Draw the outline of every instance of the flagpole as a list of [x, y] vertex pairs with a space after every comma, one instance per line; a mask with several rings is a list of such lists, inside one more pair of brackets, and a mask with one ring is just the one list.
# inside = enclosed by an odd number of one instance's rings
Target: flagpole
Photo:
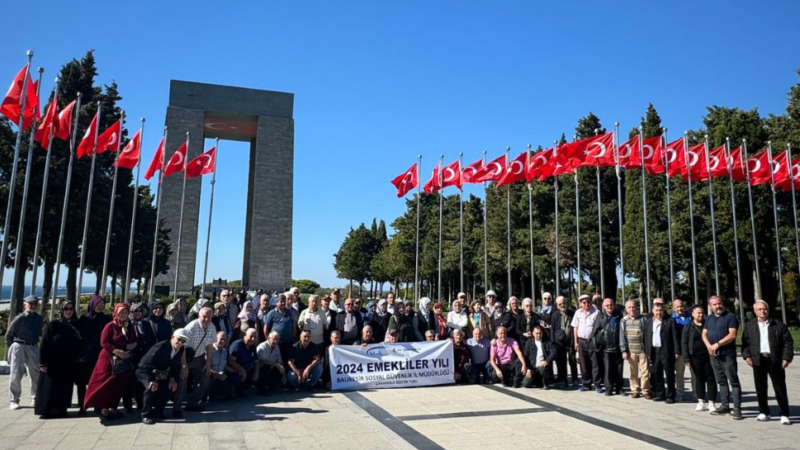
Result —
[[798, 261], [798, 269], [800, 272], [800, 235], [798, 228], [797, 211], [795, 189], [794, 183], [793, 168], [791, 150], [791, 144], [787, 143], [787, 168], [791, 189], [793, 212], [793, 216], [795, 232], [795, 237]]
[[[687, 170], [688, 190], [689, 215], [690, 221], [690, 229], [691, 245], [692, 259], [694, 303], [699, 304], [701, 303], [698, 295], [697, 272], [695, 241], [694, 230], [693, 207], [692, 185], [691, 170]], [[689, 147], [688, 142], [688, 131], [684, 131], [684, 160], [687, 165], [689, 161], [688, 152]]]
[[[11, 306], [10, 311], [9, 324], [16, 312], [16, 300], [20, 294], [24, 292], [24, 277], [22, 277], [22, 287], [17, 283], [19, 271], [25, 272], [27, 268], [22, 266], [24, 242], [24, 237], [25, 221], [30, 183], [31, 176], [34, 144], [35, 140], [34, 137], [38, 122], [36, 116], [34, 115], [30, 133], [28, 154], [27, 155], [26, 168], [21, 209], [16, 243], [15, 244], [16, 252], [14, 260], [14, 279], [12, 283]], [[39, 99], [41, 88], [41, 80], [44, 69], [39, 67], [36, 96]], [[27, 95], [26, 91], [20, 95]]]
[[[732, 162], [730, 158], [730, 139], [726, 137], [725, 150], [725, 157], [729, 175], [729, 181], [731, 196], [732, 217], [734, 237], [734, 244], [736, 260], [736, 265], [738, 288], [739, 310], [739, 317], [740, 323], [744, 323], [744, 301], [743, 296], [742, 281], [738, 240], [738, 233], [735, 200], [735, 192], [733, 175]], [[710, 165], [708, 168], [710, 175]]]
[[[420, 218], [420, 208], [421, 184], [419, 181], [419, 174], [421, 174], [421, 165], [422, 157], [420, 153], [418, 156], [417, 177], [417, 202], [416, 233], [415, 258], [415, 302], [418, 302], [420, 297], [419, 278], [419, 240]], [[216, 171], [216, 164], [215, 169]]]
[[[579, 181], [577, 172], [577, 168], [573, 169], [575, 188], [576, 212], [576, 253], [577, 271], [576, 278], [577, 290], [576, 288], [577, 297], [580, 297], [582, 292], [581, 287], [582, 272], [581, 271], [580, 246], [580, 234], [579, 193]], [[577, 141], [577, 136], [573, 135], [573, 142]]]
[[[488, 203], [488, 197], [487, 182], [483, 181], [484, 191], [484, 212], [483, 216], [484, 240], [484, 281], [485, 285], [484, 290], [487, 293], [489, 289], [488, 270], [488, 256], [487, 241], [488, 227], [487, 223]], [[483, 151], [482, 166], [486, 165], [485, 164], [486, 158], [486, 150]]]
[[[604, 260], [603, 255], [603, 246], [602, 223], [602, 212], [601, 189], [601, 176], [599, 166], [596, 166], [597, 197], [598, 205], [598, 232], [599, 254], [600, 284], [600, 292], [601, 296], [605, 297], [605, 289], [604, 268], [603, 264]], [[595, 136], [599, 135], [599, 129], [595, 129]]]
[[639, 149], [641, 165], [642, 192], [643, 210], [644, 239], [645, 257], [646, 279], [646, 287], [644, 303], [648, 305], [648, 311], [650, 308], [651, 283], [650, 280], [650, 261], [649, 250], [647, 202], [646, 189], [646, 185], [644, 151], [643, 125], [639, 125]]
[[668, 145], [667, 138], [667, 127], [663, 128], [662, 144], [665, 166], [665, 188], [666, 194], [668, 243], [669, 255], [670, 279], [671, 299], [676, 299], [675, 288], [675, 278], [673, 258], [672, 220], [671, 219], [671, 203], [670, 196], [671, 190], [670, 186], [669, 165], [669, 157], [666, 150]]
[[[507, 186], [507, 266], [508, 288], [508, 298], [512, 297], [512, 287], [511, 264], [511, 231], [510, 216], [511, 202], [510, 195], [511, 185], [510, 182]], [[510, 147], [506, 147], [506, 173], [509, 169], [510, 159]]]
[[750, 171], [749, 166], [747, 163], [747, 152], [746, 139], [742, 139], [741, 154], [740, 153], [741, 163], [744, 169], [748, 194], [750, 214], [751, 228], [753, 247], [753, 258], [755, 267], [757, 290], [755, 298], [760, 298], [762, 290], [760, 276], [758, 257], [757, 240], [757, 236], [755, 228], [754, 210], [750, 180]]
[[119, 159], [122, 129], [122, 124], [124, 120], [124, 112], [122, 110], [120, 120], [120, 135], [117, 139], [117, 145], [116, 154], [114, 160], [114, 173], [112, 181], [112, 188], [107, 231], [105, 246], [100, 295], [104, 297], [105, 293], [107, 274], [108, 262], [110, 250], [110, 242], [113, 226], [113, 217], [115, 204], [118, 173], [118, 163]]
[[159, 171], [158, 185], [157, 190], [156, 214], [153, 249], [151, 259], [151, 272], [149, 282], [149, 286], [148, 295], [149, 301], [154, 301], [155, 271], [156, 271], [157, 253], [160, 218], [160, 211], [162, 196], [162, 187], [163, 175], [166, 158], [166, 143], [168, 135], [168, 126], [164, 127], [163, 139], [164, 145], [161, 152], [161, 165]]
[[[53, 134], [53, 123], [51, 123], [47, 131], [48, 141], [44, 175], [40, 202], [39, 213], [34, 251], [31, 286], [30, 295], [35, 295], [35, 290], [37, 283], [38, 264], [40, 244], [46, 200], [47, 186], [48, 184], [51, 155], [52, 142], [54, 138]], [[60, 78], [56, 77], [53, 97], [52, 101], [54, 106], [57, 110]], [[48, 299], [44, 296], [45, 290], [43, 284], [43, 290], [42, 303], [46, 304]]]
[[[460, 187], [459, 210], [460, 246], [460, 292], [464, 292], [464, 257], [463, 234], [463, 187], [464, 186]], [[463, 171], [462, 165], [463, 151], [459, 155], [459, 169], [461, 172], [458, 177], [462, 177]]]
[[[556, 297], [560, 295], [560, 266], [559, 257], [560, 253], [559, 248], [559, 226], [558, 213], [559, 209], [558, 192], [559, 191], [558, 184], [558, 177], [554, 173], [554, 211], [555, 245], [555, 275]], [[558, 149], [558, 141], [554, 139], [553, 154], [553, 162], [555, 165]]]
[[183, 169], [182, 167], [183, 178], [181, 202], [181, 208], [179, 220], [178, 236], [174, 282], [173, 302], [177, 302], [179, 276], [180, 274], [180, 258], [181, 254], [182, 232], [185, 202], [186, 172], [187, 159], [189, 155], [189, 145], [190, 141], [189, 134], [187, 130], [186, 135], [186, 153], [183, 158]]
[[78, 291], [76, 304], [80, 304], [80, 296], [82, 292], [82, 284], [84, 272], [87, 241], [88, 230], [90, 218], [90, 211], [92, 199], [92, 188], [93, 188], [97, 149], [97, 143], [100, 125], [101, 102], [97, 102], [98, 106], [96, 114], [97, 119], [94, 136], [94, 141], [92, 151], [92, 157], [90, 169], [90, 174], [87, 197], [85, 219], [82, 240], [81, 251], [81, 255], [79, 267], [79, 277], [77, 289]]
[[[529, 212], [529, 227], [530, 249], [530, 256], [531, 254], [530, 262], [531, 284], [531, 296], [533, 303], [534, 308], [535, 306], [536, 298], [536, 285], [535, 281], [534, 258], [533, 222], [532, 215], [532, 181], [528, 181]], [[530, 170], [531, 146], [529, 143], [526, 161], [526, 170]]]
[[210, 244], [211, 229], [214, 199], [215, 184], [216, 178], [217, 164], [219, 152], [219, 138], [215, 138], [214, 169], [212, 174], [210, 199], [209, 210], [208, 228], [207, 235], [205, 257], [204, 263], [203, 278], [201, 289], [200, 297], [204, 297], [204, 292], [207, 276], [208, 260]]
[[[70, 150], [67, 174], [62, 212], [54, 278], [54, 287], [55, 293], [52, 298], [52, 305], [50, 311], [50, 321], [54, 321], [56, 301], [58, 294], [59, 285], [58, 285], [61, 267], [64, 237], [67, 218], [72, 177], [72, 173], [74, 162], [76, 138], [80, 113], [82, 95], [79, 91], [74, 109], [73, 125], [70, 140]], [[79, 312], [79, 301], [76, 301], [74, 306], [76, 316]], [[80, 290], [76, 295], [79, 300]]]
[[719, 276], [718, 257], [716, 235], [713, 189], [713, 181], [711, 176], [709, 138], [707, 134], [704, 136], [706, 165], [709, 187], [709, 196], [711, 219], [712, 238], [714, 261], [715, 279], [716, 295], [720, 295], [721, 291], [720, 289]]
[[[14, 157], [9, 182], [9, 192], [3, 230], [4, 234], [2, 244], [2, 249], [0, 249], [0, 288], [3, 284], [5, 265], [9, 241], [11, 234], [8, 230], [10, 230], [11, 225], [10, 221], [13, 209], [16, 180], [23, 130], [28, 81], [30, 77], [30, 65], [32, 61], [33, 51], [28, 50], [26, 54], [27, 55], [26, 72], [23, 81], [22, 89], [20, 93], [20, 114], [18, 122], [18, 130], [14, 150]], [[16, 312], [11, 308], [8, 323], [10, 322]]]
[[442, 232], [443, 210], [443, 168], [444, 170], [443, 161], [443, 155], [440, 155], [440, 160], [439, 169], [437, 174], [437, 178], [439, 189], [440, 198], [439, 211], [439, 234], [438, 238], [439, 243], [438, 252], [438, 270], [437, 293], [437, 298], [441, 303], [442, 295], [442, 288], [441, 284], [442, 276], [441, 262], [442, 256]]
[[132, 265], [132, 259], [136, 220], [138, 205], [138, 192], [140, 176], [141, 162], [141, 143], [143, 139], [143, 133], [145, 122], [145, 117], [140, 119], [141, 123], [140, 130], [140, 143], [139, 156], [137, 165], [136, 180], [134, 191], [131, 229], [129, 239], [128, 255], [127, 262], [125, 283], [123, 293], [123, 303], [128, 303], [128, 297], [130, 288]]
[[623, 227], [623, 211], [622, 207], [623, 203], [621, 184], [621, 173], [619, 147], [619, 122], [615, 122], [614, 148], [615, 152], [615, 169], [617, 180], [618, 208], [619, 233], [620, 247], [620, 260], [621, 282], [621, 302], [624, 306], [626, 300], [625, 295], [625, 277], [624, 250]]
[[782, 321], [786, 324], [786, 307], [785, 300], [782, 277], [781, 246], [780, 248], [779, 228], [777, 212], [777, 205], [774, 178], [774, 172], [771, 164], [773, 160], [772, 155], [771, 141], [767, 141], [768, 160], [770, 164], [770, 184], [772, 192], [773, 209], [773, 213], [775, 228], [776, 254], [778, 275], [778, 280], [782, 313]]

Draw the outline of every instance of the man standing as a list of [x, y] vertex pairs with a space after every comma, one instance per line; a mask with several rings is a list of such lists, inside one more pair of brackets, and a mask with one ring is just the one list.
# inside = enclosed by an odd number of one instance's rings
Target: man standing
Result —
[[567, 373], [567, 364], [568, 362], [571, 375], [571, 381], [573, 386], [578, 385], [578, 367], [574, 342], [574, 331], [571, 324], [574, 316], [574, 310], [568, 309], [565, 297], [561, 296], [556, 298], [556, 307], [551, 316], [551, 326], [550, 331], [551, 339], [556, 346], [557, 355], [556, 358], [556, 365], [558, 369], [558, 373], [557, 382], [562, 384], [564, 388], [569, 388], [569, 379]]
[[620, 323], [621, 317], [615, 312], [614, 303], [610, 298], [605, 298], [602, 305], [604, 311], [599, 314], [593, 326], [593, 334], [592, 332], [593, 345], [596, 349], [602, 351], [604, 361], [605, 395], [608, 396], [614, 395], [614, 393], [621, 394], [623, 386], [623, 362], [620, 350]]
[[39, 300], [36, 296], [29, 296], [24, 299], [25, 311], [14, 319], [9, 326], [5, 336], [5, 340], [7, 351], [6, 359], [10, 364], [9, 391], [10, 410], [18, 410], [22, 391], [21, 380], [26, 369], [31, 382], [31, 404], [34, 406], [38, 381], [40, 372], [39, 361], [39, 339], [43, 324], [43, 318], [38, 314]]
[[555, 310], [553, 306], [552, 298], [550, 292], [545, 292], [542, 296], [542, 304], [536, 311], [540, 316], [544, 324], [543, 325], [544, 328], [549, 328], [552, 326], [551, 322], [552, 316]]
[[153, 424], [155, 418], [161, 415], [169, 399], [171, 393], [179, 389], [177, 380], [180, 376], [184, 351], [183, 347], [188, 339], [187, 333], [182, 329], [178, 329], [173, 332], [172, 338], [168, 341], [163, 341], [150, 348], [140, 361], [135, 375], [137, 379], [144, 387], [143, 398], [143, 405], [141, 411], [143, 423], [148, 424]]
[[223, 303], [229, 322], [231, 325], [235, 324], [238, 318], [239, 310], [238, 306], [232, 301], [232, 292], [228, 289], [223, 289], [219, 295], [219, 301]]
[[753, 371], [759, 409], [758, 421], [770, 421], [770, 411], [768, 401], [767, 376], [771, 379], [781, 416], [781, 424], [790, 425], [788, 397], [785, 376], [785, 369], [793, 361], [793, 339], [786, 325], [769, 316], [769, 306], [764, 300], [757, 300], [753, 308], [757, 318], [752, 319], [744, 326], [742, 340], [742, 357], [748, 365], [752, 367]]
[[[691, 314], [687, 311], [686, 311], [682, 299], [674, 299], [672, 306], [672, 319], [675, 321], [676, 333], [680, 340], [683, 334], [684, 327], [692, 322]], [[677, 393], [676, 400], [679, 402], [683, 401], [683, 395], [685, 391], [685, 383], [684, 379], [686, 366], [684, 357], [681, 353], [681, 357], [676, 362], [676, 385]], [[693, 385], [693, 374], [690, 373], [692, 380], [692, 387]]]
[[276, 331], [280, 337], [279, 343], [281, 355], [284, 360], [288, 358], [294, 339], [296, 332], [296, 327], [291, 313], [286, 307], [286, 294], [279, 294], [276, 304], [276, 308], [270, 311], [267, 315], [264, 325], [264, 334], [269, 335], [272, 331]]
[[741, 387], [738, 376], [738, 368], [736, 360], [736, 337], [739, 323], [735, 315], [726, 310], [718, 296], [710, 296], [709, 305], [712, 311], [705, 323], [702, 337], [711, 357], [711, 363], [718, 386], [721, 401], [718, 409], [710, 414], [715, 415], [723, 415], [731, 412], [729, 404], [733, 403], [733, 420], [741, 420]]
[[301, 300], [299, 288], [293, 287], [289, 291], [289, 293], [292, 297], [292, 307], [297, 311], [299, 315], [306, 307]]
[[351, 345], [359, 339], [361, 330], [363, 326], [363, 318], [360, 312], [356, 310], [353, 299], [349, 298], [344, 301], [345, 310], [342, 314], [337, 314], [336, 321], [336, 325], [335, 329], [339, 331], [342, 345]]
[[631, 397], [635, 399], [640, 397], [643, 393], [645, 399], [652, 399], [649, 392], [650, 386], [650, 377], [648, 365], [648, 360], [644, 350], [643, 341], [644, 320], [639, 311], [638, 304], [632, 300], [628, 300], [625, 305], [626, 315], [622, 320], [621, 324], [620, 339], [620, 348], [623, 360], [628, 361], [630, 370], [630, 383]]
[[395, 297], [394, 293], [389, 292], [386, 297], [387, 303], [387, 310], [389, 314], [393, 315], [395, 311], [394, 306]]
[[598, 362], [597, 353], [591, 344], [592, 330], [598, 314], [597, 308], [590, 304], [590, 297], [582, 294], [579, 298], [580, 309], [574, 313], [571, 325], [574, 330], [574, 339], [573, 344], [575, 351], [579, 353], [579, 359], [582, 378], [582, 383], [579, 390], [584, 391], [590, 390], [593, 383], [597, 393], [602, 393], [600, 368]]
[[486, 294], [485, 299], [485, 303], [483, 306], [483, 311], [487, 313], [491, 317], [493, 317], [495, 310], [494, 306], [497, 298], [495, 291], [489, 290]]
[[310, 332], [307, 330], [303, 330], [300, 335], [300, 340], [293, 346], [289, 361], [290, 372], [287, 375], [287, 380], [296, 390], [301, 386], [305, 386], [308, 390], [312, 390], [319, 380], [323, 371], [319, 348], [310, 341]]
[[303, 310], [300, 314], [298, 322], [299, 329], [302, 330], [308, 329], [311, 333], [311, 341], [317, 345], [323, 345], [326, 336], [325, 332], [327, 327], [326, 324], [326, 317], [318, 306], [318, 296], [313, 294], [309, 296], [308, 303], [308, 307]]
[[[667, 317], [664, 310], [664, 304], [662, 298], [655, 298], [653, 304], [653, 315], [646, 318], [644, 322], [643, 344], [645, 352], [648, 358], [652, 389], [655, 401], [665, 401], [669, 404], [675, 403], [675, 364], [680, 355], [680, 342], [675, 330], [675, 324], [671, 317]], [[665, 389], [665, 376], [666, 378], [666, 392]]]
[[[184, 348], [185, 364], [191, 373], [196, 385], [192, 392], [186, 399], [187, 403], [186, 411], [204, 411], [204, 401], [210, 381], [209, 374], [213, 345], [216, 340], [217, 330], [211, 322], [213, 311], [208, 307], [203, 307], [200, 311], [198, 318], [188, 323], [184, 330], [189, 337]], [[181, 402], [187, 390], [187, 379], [182, 379], [175, 399], [173, 413], [174, 417], [182, 417], [181, 408]]]
[[331, 293], [330, 298], [331, 298], [330, 307], [331, 310], [337, 313], [343, 312], [344, 310], [341, 305], [341, 293], [339, 288], [334, 288]]

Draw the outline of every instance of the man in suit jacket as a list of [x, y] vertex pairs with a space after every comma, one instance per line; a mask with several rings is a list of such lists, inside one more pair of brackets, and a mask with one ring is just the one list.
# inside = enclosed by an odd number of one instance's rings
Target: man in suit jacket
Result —
[[574, 331], [571, 325], [572, 319], [574, 315], [574, 310], [568, 309], [565, 297], [559, 296], [556, 300], [556, 307], [550, 318], [550, 340], [554, 343], [557, 352], [556, 357], [556, 365], [558, 370], [557, 383], [561, 384], [564, 388], [568, 388], [567, 366], [569, 365], [573, 387], [578, 384], [578, 367], [575, 349], [573, 345], [574, 339]]
[[769, 316], [769, 308], [767, 303], [762, 300], [757, 300], [753, 308], [757, 318], [752, 319], [744, 326], [742, 338], [742, 357], [748, 365], [753, 368], [759, 410], [758, 421], [768, 421], [770, 417], [768, 398], [767, 376], [771, 378], [781, 415], [781, 423], [790, 426], [788, 397], [785, 376], [785, 369], [793, 359], [793, 339], [786, 325]]
[[351, 345], [357, 341], [360, 337], [363, 326], [363, 318], [361, 314], [356, 308], [353, 299], [349, 298], [344, 301], [344, 307], [345, 311], [336, 315], [336, 328], [340, 333], [342, 345]]
[[[645, 353], [648, 359], [651, 384], [651, 389], [653, 393], [653, 401], [665, 401], [669, 404], [674, 403], [676, 395], [675, 374], [675, 363], [681, 352], [681, 348], [673, 319], [665, 315], [663, 299], [655, 298], [653, 304], [652, 315], [645, 318], [644, 325], [643, 342]], [[666, 374], [666, 392], [664, 383]]]
[[538, 385], [542, 387], [546, 390], [550, 388], [553, 382], [553, 372], [552, 368], [556, 355], [556, 349], [553, 343], [548, 340], [543, 340], [544, 332], [541, 326], [536, 326], [533, 330], [531, 339], [527, 340], [523, 353], [526, 359], [527, 365], [527, 369], [522, 382], [523, 387], [530, 388]]
[[168, 341], [163, 341], [152, 347], [141, 359], [136, 374], [137, 379], [144, 387], [142, 414], [144, 424], [154, 424], [154, 418], [161, 414], [169, 399], [171, 392], [176, 392], [178, 388], [177, 378], [178, 380], [182, 367], [183, 346], [189, 338], [188, 334], [182, 329], [178, 329], [173, 332], [172, 338]]

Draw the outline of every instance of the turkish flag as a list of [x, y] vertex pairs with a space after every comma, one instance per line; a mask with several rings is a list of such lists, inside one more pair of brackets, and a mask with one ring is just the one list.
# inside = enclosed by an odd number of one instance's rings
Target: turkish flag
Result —
[[754, 186], [770, 181], [770, 171], [771, 165], [769, 161], [767, 151], [765, 150], [747, 159], [747, 164], [750, 180], [750, 184]]
[[730, 166], [730, 171], [733, 175], [734, 181], [742, 181], [746, 180], [746, 175], [743, 166], [741, 146], [729, 152], [728, 159]]
[[115, 166], [128, 169], [132, 169], [139, 163], [141, 152], [141, 130], [139, 130], [128, 142], [120, 153], [116, 162], [115, 161]]
[[162, 137], [155, 154], [145, 173], [144, 178], [147, 180], [149, 180], [154, 176], [157, 171], [160, 171], [163, 163], [164, 155], [164, 149], [165, 139]]
[[[722, 145], [708, 152], [708, 162], [710, 166], [710, 177], [713, 178], [725, 177], [729, 175], [727, 161], [726, 163], [725, 145]], [[698, 179], [705, 179], [709, 178], [709, 171], [704, 158], [698, 172]]]
[[569, 149], [569, 144], [564, 144], [557, 147], [550, 156], [545, 164], [541, 166], [540, 165], [538, 179], [541, 181], [555, 175], [559, 175], [571, 172], [573, 168], [570, 162], [569, 154], [567, 153]]
[[454, 186], [458, 187], [460, 190], [462, 187], [462, 178], [461, 173], [460, 162], [457, 160], [445, 167], [443, 173], [443, 187]]
[[686, 155], [687, 159], [682, 170], [682, 175], [687, 176], [691, 176], [692, 180], [697, 181], [701, 179], [701, 173], [704, 173], [706, 164], [705, 144], [702, 143], [691, 147], [687, 150]]
[[[800, 189], [800, 156], [792, 161], [791, 171], [792, 175], [792, 179], [794, 182], [794, 190]], [[787, 173], [783, 175], [780, 183], [776, 178], [776, 185], [780, 190], [785, 191], [790, 191], [792, 188], [792, 184], [789, 180], [788, 171], [787, 169]]]
[[58, 115], [57, 123], [55, 129], [55, 134], [54, 136], [62, 140], [68, 140], [71, 132], [73, 116], [73, 112], [76, 102], [77, 101], [73, 101], [67, 105]]
[[679, 139], [667, 145], [664, 151], [665, 168], [669, 177], [675, 177], [683, 174], [686, 159], [685, 150], [685, 143], [684, 138], [679, 138]]
[[496, 187], [497, 187], [522, 181], [526, 181], [526, 168], [528, 164], [529, 153], [527, 149], [509, 163], [505, 170], [505, 172], [501, 179], [497, 183]]
[[530, 156], [526, 172], [526, 179], [529, 183], [533, 180], [539, 178], [542, 170], [548, 163], [552, 157], [553, 148], [549, 148], [535, 153]]
[[95, 144], [95, 136], [97, 128], [97, 123], [98, 117], [96, 113], [85, 133], [83, 138], [79, 144], [76, 153], [78, 158], [91, 154]]
[[473, 184], [480, 183], [474, 177], [483, 166], [483, 160], [478, 160], [473, 163], [462, 169], [462, 184]]
[[[639, 138], [638, 134], [619, 146], [619, 160], [620, 166], [627, 168], [632, 168], [639, 167], [633, 163], [633, 157], [639, 153]], [[639, 160], [638, 155], [635, 160]]]
[[22, 98], [22, 89], [27, 76], [28, 82], [26, 91], [25, 110], [23, 117], [23, 125], [22, 130], [29, 129], [34, 119], [40, 118], [39, 105], [39, 100], [37, 94], [37, 82], [32, 80], [28, 74], [28, 65], [26, 64], [18, 73], [13, 80], [6, 95], [0, 104], [0, 113], [4, 115], [17, 125], [19, 124], [20, 109]]
[[97, 143], [97, 153], [99, 154], [108, 151], [116, 152], [119, 148], [121, 136], [121, 120], [120, 119], [98, 136]]
[[418, 172], [417, 163], [414, 163], [409, 169], [392, 180], [391, 182], [397, 190], [397, 197], [399, 198], [404, 196], [414, 188], [418, 186]]
[[[631, 167], [640, 167], [644, 166], [646, 173], [652, 175], [665, 173], [664, 160], [663, 141], [661, 136], [659, 136], [643, 139], [643, 144], [641, 149], [638, 136], [635, 136], [636, 142], [629, 156], [628, 160]], [[642, 161], [643, 157], [644, 163]]]
[[484, 165], [473, 175], [474, 182], [483, 182], [498, 181], [503, 175], [507, 160], [505, 153], [503, 155]]
[[195, 158], [187, 163], [186, 170], [186, 178], [193, 178], [207, 174], [213, 173], [215, 168], [216, 153], [216, 149], [214, 146], [213, 148]]
[[577, 144], [586, 141], [588, 141], [583, 149], [584, 156], [582, 162], [577, 167], [593, 166], [598, 167], [607, 167], [616, 165], [614, 150], [614, 137], [613, 132], [597, 136], [574, 143]]
[[187, 154], [187, 145], [185, 141], [176, 151], [172, 156], [166, 165], [164, 169], [163, 178], [177, 172], [180, 172], [184, 170], [186, 154]]
[[57, 116], [57, 105], [55, 101], [51, 101], [48, 105], [44, 118], [39, 124], [34, 135], [34, 140], [40, 144], [46, 150], [53, 134], [54, 128], [57, 124], [56, 122]]
[[438, 162], [433, 170], [431, 177], [428, 182], [426, 182], [424, 186], [424, 190], [426, 194], [430, 194], [438, 192], [441, 188], [441, 182], [439, 172], [441, 167]]

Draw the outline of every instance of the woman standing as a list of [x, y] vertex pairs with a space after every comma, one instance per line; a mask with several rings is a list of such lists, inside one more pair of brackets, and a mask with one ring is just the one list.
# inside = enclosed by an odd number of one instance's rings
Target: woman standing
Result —
[[427, 297], [422, 297], [419, 302], [419, 308], [413, 319], [414, 330], [418, 341], [425, 341], [426, 332], [435, 328], [435, 322], [433, 309], [430, 307], [431, 303], [431, 299]]
[[443, 306], [440, 302], [436, 302], [433, 307], [434, 315], [434, 322], [433, 326], [434, 336], [434, 340], [444, 340], [448, 338], [449, 329], [447, 324], [447, 320], [443, 313]]
[[115, 304], [113, 319], [103, 330], [101, 338], [102, 349], [90, 380], [83, 408], [99, 408], [102, 419], [111, 420], [124, 416], [117, 409], [122, 395], [126, 388], [135, 368], [129, 359], [137, 345], [137, 336], [134, 326], [128, 322], [129, 306], [123, 303]]
[[78, 324], [78, 330], [82, 339], [81, 348], [81, 353], [77, 360], [75, 381], [78, 393], [79, 415], [85, 416], [84, 402], [88, 383], [97, 362], [101, 349], [101, 335], [106, 325], [111, 321], [111, 317], [104, 312], [105, 306], [105, 301], [103, 297], [96, 295], [91, 298], [88, 306], [87, 313], [80, 317]]
[[248, 325], [245, 329], [255, 328], [257, 321], [257, 315], [253, 312], [253, 308], [251, 302], [244, 302], [241, 310], [237, 317], [237, 321], [234, 327], [234, 334], [233, 339], [236, 340], [244, 337], [244, 333], [243, 329], [244, 325]]
[[447, 324], [450, 329], [451, 334], [453, 330], [458, 329], [463, 331], [467, 329], [469, 325], [469, 320], [467, 312], [461, 300], [456, 299], [452, 305], [452, 310], [448, 313], [447, 320]]
[[525, 298], [522, 303], [522, 312], [517, 317], [516, 327], [517, 339], [520, 346], [523, 350], [528, 339], [532, 338], [533, 329], [540, 324], [541, 319], [539, 315], [533, 311], [532, 300], [529, 298]]
[[385, 338], [386, 333], [391, 316], [388, 312], [388, 305], [387, 300], [381, 299], [378, 303], [375, 314], [373, 314], [369, 323], [373, 329], [373, 335], [376, 342], [382, 342]]
[[79, 322], [75, 316], [74, 302], [65, 302], [61, 308], [61, 315], [59, 319], [49, 323], [44, 331], [40, 351], [40, 370], [42, 374], [39, 379], [37, 390], [37, 400], [35, 404], [35, 413], [42, 418], [65, 417], [72, 400], [72, 386], [74, 382], [76, 360], [81, 350], [81, 337], [77, 327]]
[[232, 342], [233, 332], [233, 328], [229, 321], [229, 318], [226, 309], [225, 304], [221, 302], [217, 302], [214, 306], [214, 316], [212, 317], [212, 321], [217, 331], [224, 332], [229, 342]]
[[151, 302], [152, 304], [149, 316], [149, 321], [155, 334], [157, 343], [168, 340], [171, 338], [173, 330], [170, 321], [165, 318], [164, 304], [159, 302]]
[[682, 353], [684, 357], [685, 364], [691, 368], [696, 380], [695, 389], [698, 402], [695, 411], [716, 411], [715, 401], [717, 394], [717, 386], [714, 373], [711, 365], [709, 352], [702, 338], [705, 316], [704, 306], [696, 305], [692, 309], [692, 322], [685, 326], [682, 335]]
[[469, 323], [469, 330], [464, 330], [465, 332], [464, 336], [471, 335], [473, 329], [477, 328], [481, 329], [483, 336], [490, 336], [494, 335], [493, 330], [493, 325], [490, 317], [487, 313], [483, 311], [481, 300], [473, 300], [470, 306]]
[[401, 302], [397, 302], [395, 305], [395, 312], [389, 320], [389, 323], [387, 327], [387, 334], [393, 334], [397, 340], [393, 342], [414, 342], [416, 339], [412, 322], [405, 313], [405, 305]]

